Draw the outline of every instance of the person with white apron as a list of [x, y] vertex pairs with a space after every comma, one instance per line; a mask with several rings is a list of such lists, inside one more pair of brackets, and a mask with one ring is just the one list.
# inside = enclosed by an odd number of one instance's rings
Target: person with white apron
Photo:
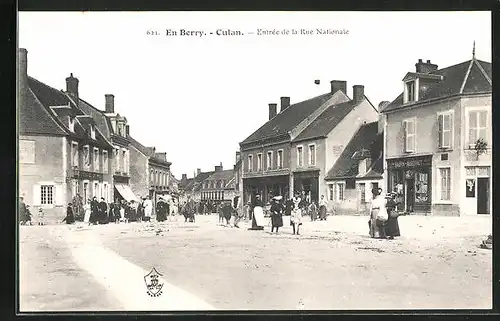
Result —
[[256, 195], [255, 198], [253, 206], [252, 215], [252, 226], [249, 230], [263, 230], [264, 228], [264, 220], [263, 203], [260, 198], [260, 195]]
[[293, 203], [293, 207], [291, 215], [291, 221], [290, 221], [293, 228], [293, 234], [300, 235], [299, 230], [301, 224], [302, 226], [302, 211], [300, 207], [301, 199], [299, 195], [301, 194], [297, 193], [296, 193], [295, 197], [292, 199]]
[[84, 208], [84, 223], [89, 223], [91, 213], [91, 209], [90, 200], [89, 198], [86, 202], [86, 203], [83, 208]]
[[153, 208], [153, 205], [151, 200], [149, 196], [147, 196], [147, 197], [143, 204], [144, 210], [144, 220], [146, 221], [150, 221], [151, 219], [152, 212]]

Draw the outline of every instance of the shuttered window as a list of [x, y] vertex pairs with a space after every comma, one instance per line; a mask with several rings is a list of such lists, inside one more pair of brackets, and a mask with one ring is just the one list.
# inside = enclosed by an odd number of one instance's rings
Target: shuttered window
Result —
[[415, 120], [413, 119], [411, 120], [406, 120], [403, 122], [404, 130], [404, 151], [407, 152], [415, 152]]
[[438, 117], [438, 147], [441, 148], [451, 148], [452, 146], [452, 115], [449, 111], [448, 113], [439, 114]]

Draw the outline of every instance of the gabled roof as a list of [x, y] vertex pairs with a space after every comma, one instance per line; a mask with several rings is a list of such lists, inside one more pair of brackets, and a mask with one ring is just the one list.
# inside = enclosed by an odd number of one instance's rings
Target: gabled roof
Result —
[[232, 170], [229, 170], [215, 171], [213, 174], [206, 178], [208, 180], [223, 180], [227, 181], [231, 179], [234, 175], [234, 170], [230, 169]]
[[383, 174], [383, 155], [381, 154], [375, 161], [371, 166], [367, 173], [359, 178], [382, 178]]
[[405, 106], [419, 103], [435, 99], [456, 95], [488, 92], [492, 92], [492, 84], [491, 80], [492, 74], [491, 67], [491, 63], [478, 60], [474, 58], [470, 60], [448, 67], [431, 72], [429, 74], [442, 76], [442, 80], [429, 84], [427, 89], [419, 91], [419, 101], [414, 103], [403, 104], [403, 92], [397, 98], [384, 108], [382, 112], [387, 112], [395, 110]]
[[330, 106], [296, 137], [293, 142], [296, 142], [315, 138], [326, 137], [359, 103], [356, 103], [352, 100], [346, 102]]
[[110, 123], [108, 118], [104, 115], [104, 111], [100, 110], [93, 106], [89, 103], [80, 98], [78, 107], [86, 114], [92, 116], [98, 128], [105, 137], [109, 139], [112, 132], [112, 127]]
[[362, 125], [349, 142], [340, 156], [328, 173], [325, 178], [326, 179], [355, 178], [358, 174], [358, 161], [352, 157], [354, 153], [362, 149], [370, 149], [373, 143], [380, 135], [378, 135], [378, 122], [374, 122]]
[[127, 137], [131, 145], [133, 146], [143, 154], [147, 157], [154, 160], [155, 162], [163, 164], [168, 164], [168, 165], [172, 164], [170, 162], [166, 162], [161, 159], [156, 157], [155, 148], [153, 147], [147, 147], [143, 145], [132, 137], [132, 136], [128, 135]]
[[283, 111], [277, 114], [275, 117], [268, 121], [243, 141], [239, 144], [247, 144], [264, 139], [279, 136], [283, 134], [286, 134], [294, 128], [308, 116], [312, 114], [315, 110], [325, 103], [334, 93], [327, 93], [322, 95], [291, 105]]

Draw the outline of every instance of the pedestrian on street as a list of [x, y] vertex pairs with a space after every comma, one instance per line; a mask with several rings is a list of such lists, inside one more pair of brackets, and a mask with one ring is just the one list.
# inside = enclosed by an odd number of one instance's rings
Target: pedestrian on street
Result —
[[115, 223], [119, 223], [121, 219], [121, 207], [122, 207], [118, 200], [116, 200], [115, 203], [113, 210], [114, 215]]
[[226, 222], [226, 226], [230, 226], [230, 222], [233, 210], [233, 208], [230, 203], [229, 201], [223, 201], [223, 203], [221, 204], [223, 216]]
[[84, 223], [88, 223], [90, 225], [91, 207], [91, 200], [89, 199], [87, 199], [86, 204], [84, 206]]
[[139, 201], [137, 205], [137, 220], [138, 222], [142, 222], [144, 214], [144, 210], [142, 202], [143, 202], [143, 199], [139, 198]]
[[19, 199], [19, 216], [20, 224], [23, 225], [27, 224], [29, 221], [31, 224], [31, 215], [29, 215], [29, 211], [26, 204], [24, 203], [24, 199], [25, 198], [21, 197]]
[[271, 217], [271, 221], [272, 225], [271, 232], [272, 234], [274, 231], [275, 228], [276, 230], [276, 234], [278, 234], [279, 227], [283, 227], [283, 223], [282, 214], [284, 210], [284, 206], [281, 204], [282, 196], [277, 196], [272, 199], [271, 209], [270, 207]]
[[40, 208], [42, 207], [38, 208], [38, 225], [45, 225], [44, 218], [44, 213], [42, 208]]
[[292, 199], [288, 198], [287, 199], [285, 203], [285, 215], [287, 216], [291, 216], [292, 210], [294, 206]]
[[159, 202], [158, 200], [156, 208], [157, 216], [157, 220], [158, 222], [162, 222], [166, 220], [167, 218], [167, 210], [166, 205], [163, 199], [163, 198], [160, 197]]
[[264, 218], [263, 207], [264, 205], [261, 199], [259, 194], [255, 195], [254, 201], [251, 212], [252, 220], [252, 226], [249, 230], [263, 230], [264, 228], [263, 224]]
[[370, 231], [370, 236], [373, 238], [386, 238], [385, 231], [385, 224], [388, 218], [386, 206], [386, 199], [381, 196], [381, 189], [376, 188], [372, 189], [373, 196], [370, 205], [370, 219], [369, 223]]
[[67, 207], [67, 213], [66, 217], [62, 220], [62, 222], [66, 222], [66, 224], [71, 224], [75, 223], [75, 220], [72, 205], [70, 202]]
[[292, 210], [291, 217], [291, 224], [293, 228], [293, 234], [300, 235], [299, 231], [300, 227], [302, 224], [302, 211], [300, 207], [300, 205], [301, 201], [302, 201], [299, 193], [298, 192], [292, 200], [294, 205]]
[[241, 201], [240, 196], [235, 196], [233, 200], [233, 212], [235, 217], [234, 222], [234, 227], [239, 228], [238, 224], [243, 217], [243, 210], [241, 206]]
[[99, 211], [98, 206], [99, 204], [96, 197], [93, 197], [93, 198], [90, 204], [91, 210], [91, 212], [89, 220], [89, 224], [91, 224], [95, 225], [99, 223], [98, 221], [99, 219]]
[[385, 225], [385, 234], [388, 239], [393, 239], [400, 236], [400, 231], [398, 221], [398, 213], [396, 210], [398, 204], [396, 198], [398, 194], [393, 192], [388, 195], [387, 200], [387, 204], [386, 204], [388, 215], [388, 219]]
[[311, 220], [312, 222], [317, 220], [317, 208], [315, 203], [314, 201], [309, 205], [308, 209], [310, 214]]
[[101, 201], [98, 206], [99, 212], [99, 219], [98, 219], [101, 224], [107, 224], [108, 222], [107, 214], [108, 212], [107, 203], [106, 203], [104, 198], [102, 197], [101, 196]]
[[147, 196], [145, 201], [143, 202], [144, 210], [144, 221], [148, 221], [148, 223], [151, 219], [152, 214], [153, 206], [152, 202], [149, 196]]
[[326, 220], [327, 211], [327, 207], [328, 203], [324, 196], [325, 195], [321, 195], [319, 203], [319, 219], [322, 220]]

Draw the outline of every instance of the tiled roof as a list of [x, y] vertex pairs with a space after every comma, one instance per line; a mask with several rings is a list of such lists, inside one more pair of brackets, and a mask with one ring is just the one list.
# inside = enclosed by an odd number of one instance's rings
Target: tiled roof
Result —
[[380, 155], [375, 161], [372, 165], [369, 170], [366, 174], [361, 177], [363, 178], [382, 178], [383, 172], [383, 155]]
[[295, 142], [310, 139], [321, 137], [326, 137], [344, 118], [348, 114], [358, 105], [352, 100], [347, 102], [346, 102], [335, 105], [330, 106], [307, 127], [294, 139]]
[[171, 163], [170, 162], [166, 162], [156, 156], [155, 149], [154, 147], [146, 147], [129, 135], [127, 137], [131, 145], [133, 146], [147, 157], [154, 159], [157, 163], [170, 165]]
[[[444, 76], [442, 80], [430, 85], [427, 90], [419, 92], [419, 99], [418, 103], [429, 100], [459, 94], [465, 94], [485, 92], [491, 92], [492, 88], [491, 81], [492, 74], [491, 63], [474, 59], [462, 63], [434, 71], [428, 74]], [[402, 107], [403, 103], [403, 92], [382, 111], [385, 112], [392, 111]], [[462, 92], [462, 86], [465, 80], [465, 85]], [[468, 72], [470, 66], [470, 72]]]
[[186, 189], [194, 180], [194, 178], [190, 178], [188, 179], [179, 181], [178, 185], [179, 189], [186, 190]]
[[279, 113], [273, 118], [267, 122], [248, 137], [242, 142], [239, 144], [246, 144], [263, 139], [278, 136], [287, 133], [297, 126], [302, 121], [328, 100], [333, 94], [331, 93], [327, 93], [322, 95], [291, 105], [283, 111]]
[[91, 116], [95, 121], [96, 125], [101, 132], [106, 138], [110, 139], [111, 134], [112, 132], [112, 128], [108, 118], [104, 115], [104, 111], [98, 109], [82, 99], [79, 99], [79, 108], [86, 114]]
[[230, 179], [234, 176], [234, 170], [223, 170], [221, 171], [217, 171], [215, 172], [206, 179], [211, 180], [221, 180], [221, 179], [226, 181]]
[[358, 160], [352, 158], [353, 154], [360, 149], [370, 149], [375, 139], [379, 137], [378, 132], [378, 122], [373, 122], [368, 124], [362, 125], [347, 145], [337, 161], [329, 171], [325, 179], [331, 179], [353, 177], [358, 176]]
[[203, 172], [198, 175], [194, 178], [194, 181], [192, 189], [194, 191], [198, 191], [200, 190], [202, 186], [201, 185], [202, 182], [215, 173], [216, 172], [213, 171], [209, 172]]

